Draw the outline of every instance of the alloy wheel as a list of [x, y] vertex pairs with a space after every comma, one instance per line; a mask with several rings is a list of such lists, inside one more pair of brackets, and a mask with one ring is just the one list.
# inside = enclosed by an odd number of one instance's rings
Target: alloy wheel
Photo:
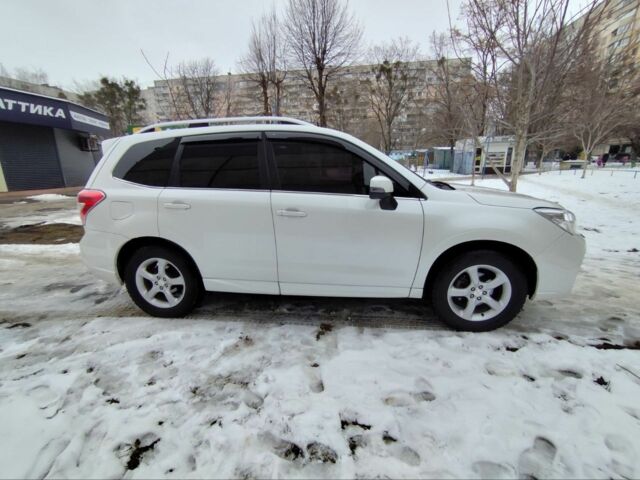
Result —
[[150, 304], [159, 308], [170, 308], [179, 304], [185, 296], [185, 280], [183, 274], [174, 264], [163, 258], [149, 258], [141, 263], [136, 270], [135, 277], [136, 286], [141, 296]]
[[485, 321], [495, 317], [505, 310], [512, 296], [512, 287], [509, 278], [502, 270], [490, 265], [473, 265], [464, 269], [454, 276], [447, 290], [447, 297], [450, 308], [462, 319], [470, 321]]

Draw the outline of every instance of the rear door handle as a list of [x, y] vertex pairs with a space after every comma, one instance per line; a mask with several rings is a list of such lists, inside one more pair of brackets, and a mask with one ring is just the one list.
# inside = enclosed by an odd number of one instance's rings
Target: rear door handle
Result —
[[307, 213], [306, 212], [295, 209], [284, 209], [282, 210], [277, 210], [276, 214], [280, 216], [291, 217], [306, 217]]
[[192, 205], [182, 202], [171, 202], [169, 203], [165, 203], [163, 204], [164, 208], [168, 209], [185, 210], [190, 209]]

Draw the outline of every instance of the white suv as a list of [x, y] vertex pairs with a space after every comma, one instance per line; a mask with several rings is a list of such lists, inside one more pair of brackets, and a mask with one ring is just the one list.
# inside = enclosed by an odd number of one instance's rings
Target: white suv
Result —
[[80, 244], [85, 263], [101, 277], [125, 284], [131, 297], [140, 308], [153, 316], [172, 317], [188, 315], [206, 291], [313, 296], [430, 298], [437, 316], [455, 328], [481, 332], [504, 325], [518, 314], [527, 298], [569, 295], [585, 252], [584, 238], [575, 232], [575, 216], [557, 204], [521, 195], [427, 181], [363, 142], [347, 134], [286, 118], [266, 117], [189, 121], [194, 127], [135, 134], [104, 143], [104, 155], [78, 199], [86, 231]]

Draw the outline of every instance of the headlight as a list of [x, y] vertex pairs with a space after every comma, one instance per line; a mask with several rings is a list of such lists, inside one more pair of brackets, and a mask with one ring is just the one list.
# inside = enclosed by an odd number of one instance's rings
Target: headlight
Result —
[[544, 217], [572, 235], [576, 233], [575, 222], [576, 219], [573, 213], [565, 209], [547, 208], [535, 208], [534, 211]]

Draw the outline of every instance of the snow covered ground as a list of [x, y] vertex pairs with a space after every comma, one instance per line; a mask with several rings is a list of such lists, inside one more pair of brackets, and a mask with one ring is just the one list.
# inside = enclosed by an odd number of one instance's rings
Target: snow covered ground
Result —
[[429, 168], [425, 169], [424, 167], [418, 167], [416, 173], [421, 176], [427, 179], [451, 178], [460, 177], [464, 177], [464, 175], [453, 173], [447, 169], [437, 169]]
[[[472, 478], [553, 477], [634, 478], [640, 476], [640, 252], [640, 181], [630, 176], [596, 174], [585, 179], [555, 172], [522, 177], [519, 191], [561, 202], [576, 213], [589, 249], [572, 297], [529, 303], [513, 323], [499, 331], [483, 334], [456, 333], [441, 326], [422, 302], [223, 295], [209, 295], [195, 315], [181, 320], [152, 319], [138, 312], [122, 290], [95, 280], [82, 266], [75, 245], [1, 245], [0, 254], [0, 478], [137, 478], [268, 477], [313, 478], [380, 477]], [[484, 180], [480, 185], [501, 188], [500, 180]]]

